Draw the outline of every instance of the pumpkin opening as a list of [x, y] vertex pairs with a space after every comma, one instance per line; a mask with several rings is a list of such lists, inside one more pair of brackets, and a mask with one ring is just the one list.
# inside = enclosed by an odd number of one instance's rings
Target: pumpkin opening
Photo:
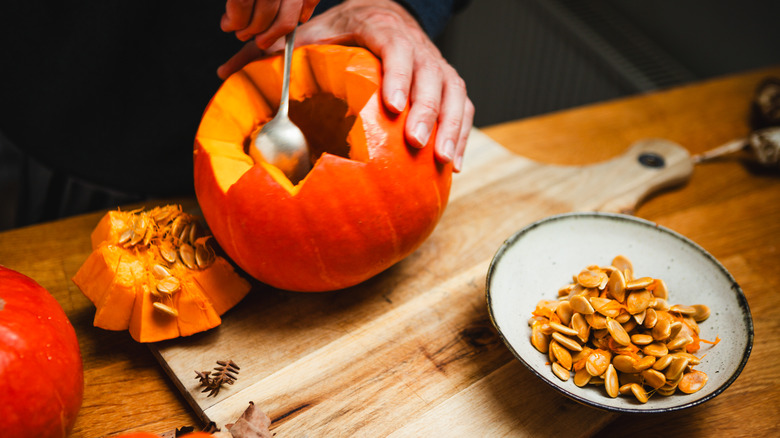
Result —
[[[290, 100], [289, 117], [300, 129], [307, 141], [309, 148], [309, 157], [312, 167], [323, 153], [327, 153], [344, 158], [365, 162], [367, 154], [365, 151], [356, 151], [353, 155], [349, 137], [358, 116], [349, 113], [361, 108], [351, 109], [346, 101], [326, 92], [320, 92], [301, 100]], [[245, 154], [250, 155], [249, 150], [257, 134], [262, 128], [265, 123], [261, 123], [256, 128], [244, 141], [243, 150]], [[278, 172], [273, 172], [273, 176], [278, 180], [283, 176]], [[283, 186], [288, 187], [286, 181], [279, 181]], [[291, 181], [292, 185], [297, 185], [300, 181]], [[261, 163], [267, 167], [269, 163]]]

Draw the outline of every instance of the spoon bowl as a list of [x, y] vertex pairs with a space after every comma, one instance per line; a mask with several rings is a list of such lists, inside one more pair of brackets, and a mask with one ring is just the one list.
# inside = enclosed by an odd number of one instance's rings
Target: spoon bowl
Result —
[[250, 155], [256, 162], [265, 161], [277, 167], [295, 184], [305, 177], [308, 172], [312, 167], [307, 142], [301, 130], [288, 117], [289, 103], [289, 87], [292, 53], [294, 44], [295, 30], [286, 37], [284, 57], [284, 72], [282, 92], [279, 109], [273, 119], [264, 125], [253, 140], [250, 150]]

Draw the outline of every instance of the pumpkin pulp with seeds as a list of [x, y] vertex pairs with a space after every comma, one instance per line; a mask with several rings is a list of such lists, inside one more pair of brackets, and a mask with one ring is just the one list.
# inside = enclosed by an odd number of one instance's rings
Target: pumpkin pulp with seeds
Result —
[[385, 110], [381, 97], [382, 63], [367, 50], [355, 47], [321, 45], [299, 47], [293, 52], [290, 88], [290, 117], [301, 129], [309, 142], [313, 168], [302, 181], [292, 182], [277, 168], [264, 161], [255, 163], [247, 152], [254, 133], [274, 116], [281, 92], [283, 66], [281, 55], [255, 61], [227, 79], [209, 103], [196, 135], [194, 151], [195, 191], [205, 218], [221, 247], [243, 270], [263, 282], [282, 289], [301, 291], [328, 291], [355, 285], [381, 272], [410, 254], [430, 235], [448, 203], [452, 165], [437, 163], [433, 151], [434, 132], [426, 148], [418, 149], [408, 146], [403, 132], [408, 109], [398, 116]]
[[204, 234], [195, 217], [182, 211], [179, 206], [169, 205], [146, 211], [110, 211], [101, 220], [91, 235], [93, 251], [72, 280], [97, 307], [93, 325], [110, 330], [128, 330], [137, 342], [153, 342], [189, 335], [210, 329], [222, 323], [220, 316], [240, 301], [249, 292], [250, 284], [238, 275], [230, 263], [214, 252], [209, 243], [210, 236]]

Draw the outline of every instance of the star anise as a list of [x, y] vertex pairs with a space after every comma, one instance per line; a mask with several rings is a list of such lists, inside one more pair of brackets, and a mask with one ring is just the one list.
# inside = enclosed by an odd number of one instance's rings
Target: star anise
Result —
[[196, 377], [200, 382], [201, 386], [206, 387], [200, 392], [204, 393], [208, 392], [207, 397], [216, 396], [224, 384], [228, 384], [232, 385], [237, 379], [237, 374], [239, 373], [240, 367], [231, 360], [217, 361], [218, 366], [214, 368], [214, 372], [208, 371], [195, 371]]

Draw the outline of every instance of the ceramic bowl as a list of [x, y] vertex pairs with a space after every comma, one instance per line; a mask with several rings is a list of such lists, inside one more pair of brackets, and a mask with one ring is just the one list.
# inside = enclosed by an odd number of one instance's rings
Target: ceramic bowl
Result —
[[[589, 212], [557, 215], [532, 223], [507, 239], [495, 254], [488, 271], [486, 299], [491, 319], [505, 343], [515, 356], [536, 375], [556, 390], [576, 401], [597, 408], [625, 413], [647, 413], [666, 412], [690, 407], [706, 402], [724, 391], [740, 374], [751, 351], [753, 339], [753, 324], [748, 304], [740, 287], [724, 266], [697, 244], [676, 232], [648, 221], [627, 215]], [[623, 255], [631, 259], [636, 277], [648, 276], [663, 279], [668, 287], [670, 304], [706, 304], [711, 310], [711, 316], [700, 324], [702, 339], [721, 341], [714, 346], [704, 343], [696, 355], [705, 357], [695, 368], [708, 374], [708, 381], [702, 389], [692, 394], [684, 394], [678, 391], [672, 396], [652, 395], [647, 403], [639, 403], [633, 396], [625, 395], [610, 399], [602, 386], [577, 387], [572, 380], [562, 381], [552, 373], [547, 354], [541, 353], [530, 344], [531, 329], [527, 323], [539, 300], [556, 299], [559, 288], [571, 282], [573, 276], [590, 264], [609, 265], [616, 255]]]

